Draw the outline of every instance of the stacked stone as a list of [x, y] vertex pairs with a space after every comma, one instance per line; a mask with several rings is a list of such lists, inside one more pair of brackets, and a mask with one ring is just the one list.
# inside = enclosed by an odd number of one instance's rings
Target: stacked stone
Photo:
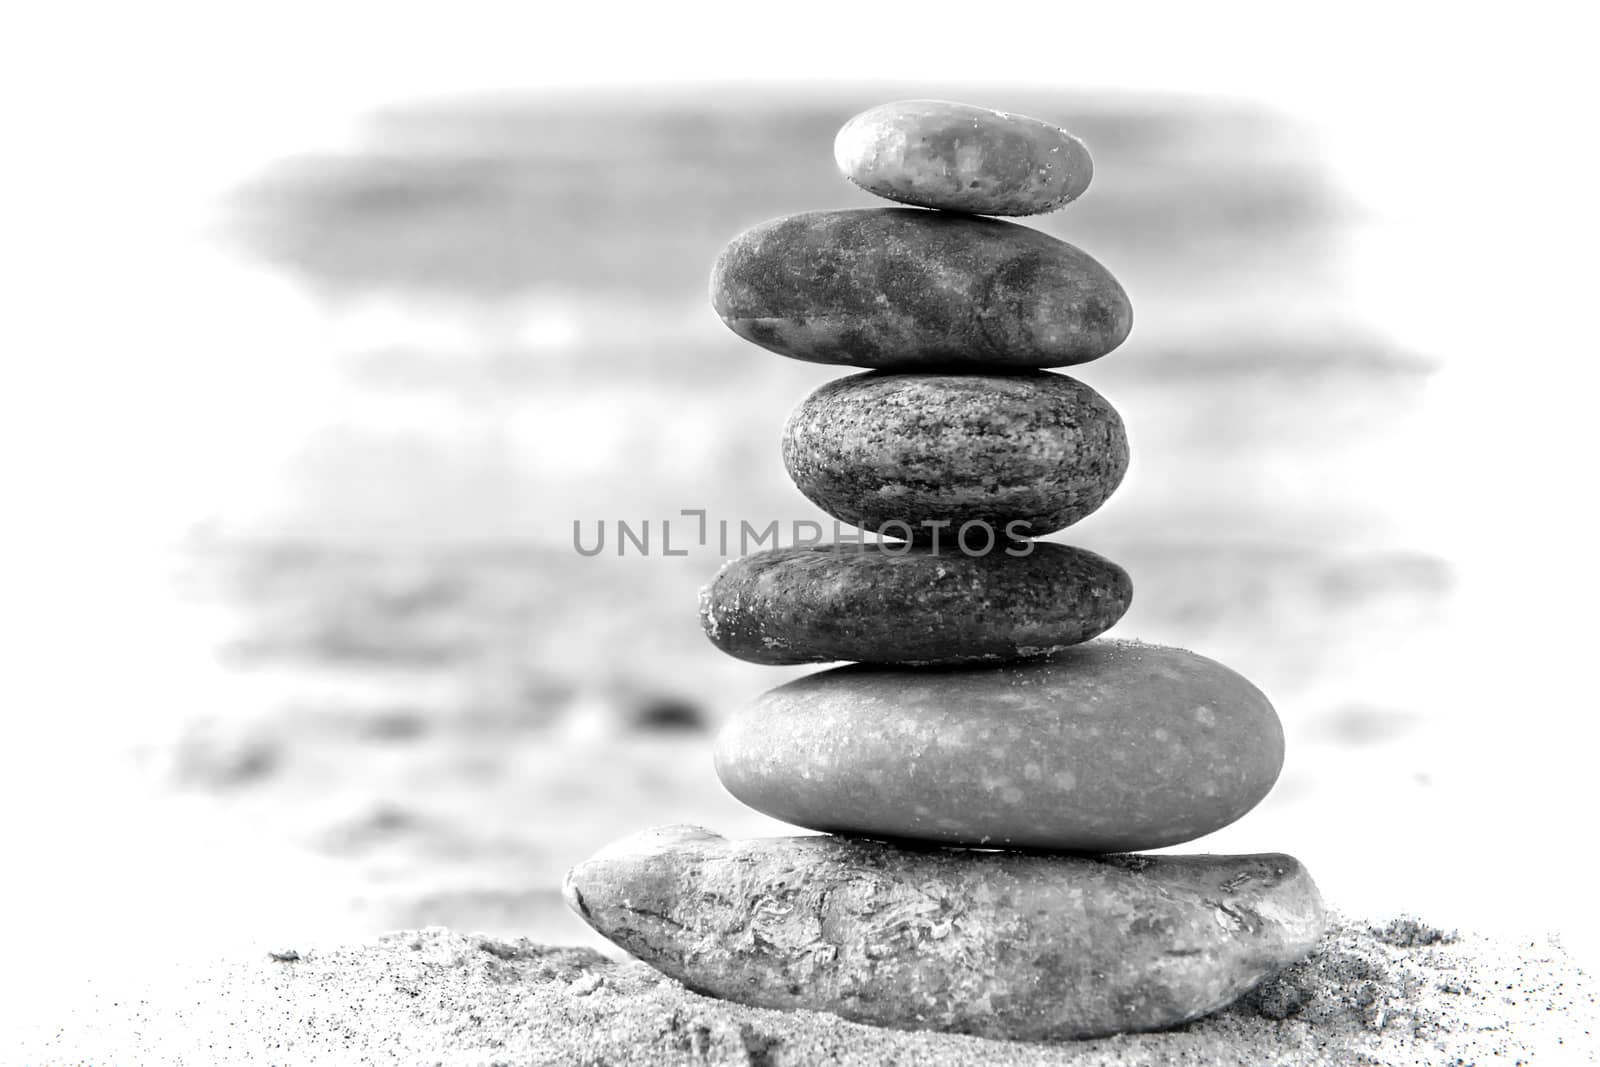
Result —
[[716, 312], [739, 335], [787, 357], [872, 369], [819, 388], [791, 416], [782, 442], [786, 467], [802, 492], [830, 515], [887, 539], [771, 549], [728, 564], [702, 594], [701, 615], [711, 641], [738, 658], [769, 664], [854, 661], [771, 690], [726, 726], [716, 742], [716, 773], [741, 802], [823, 835], [733, 842], [696, 827], [665, 827], [624, 839], [570, 872], [569, 903], [606, 937], [695, 990], [760, 1006], [826, 1010], [857, 1021], [1021, 1039], [1084, 1037], [1168, 1027], [1216, 1010], [1311, 949], [1324, 930], [1320, 897], [1303, 867], [1287, 855], [1126, 855], [1189, 841], [1239, 819], [1271, 789], [1284, 759], [1281, 725], [1264, 695], [1227, 667], [1180, 649], [1097, 638], [1125, 613], [1133, 590], [1122, 567], [1080, 548], [1031, 540], [1079, 521], [1111, 496], [1127, 468], [1127, 442], [1118, 412], [1088, 385], [1049, 370], [1106, 355], [1129, 334], [1132, 312], [1117, 280], [1084, 252], [1031, 228], [982, 216], [1039, 214], [1064, 206], [1088, 187], [1092, 162], [1080, 140], [1043, 121], [941, 101], [877, 106], [846, 123], [835, 145], [844, 175], [871, 193], [915, 207], [810, 212], [763, 223], [732, 240], [711, 277]]

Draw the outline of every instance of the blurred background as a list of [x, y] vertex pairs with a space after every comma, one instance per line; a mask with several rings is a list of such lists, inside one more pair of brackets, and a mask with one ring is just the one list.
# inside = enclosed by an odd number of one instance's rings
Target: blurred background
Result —
[[558, 898], [563, 869], [631, 829], [688, 820], [734, 835], [786, 832], [723, 794], [710, 767], [710, 735], [729, 709], [807, 669], [758, 668], [723, 657], [698, 632], [694, 594], [723, 561], [712, 548], [677, 557], [574, 553], [572, 523], [661, 521], [704, 508], [712, 521], [822, 519], [785, 477], [777, 442], [787, 411], [839, 369], [790, 362], [738, 341], [710, 312], [705, 286], [712, 258], [738, 230], [781, 213], [874, 203], [834, 171], [832, 134], [853, 113], [896, 97], [945, 97], [1052, 119], [1085, 138], [1097, 173], [1080, 202], [1030, 223], [1086, 249], [1120, 278], [1135, 304], [1135, 333], [1115, 354], [1074, 371], [1122, 411], [1135, 455], [1127, 481], [1102, 511], [1058, 536], [1124, 564], [1137, 597], [1115, 634], [1180, 645], [1229, 663], [1273, 697], [1289, 739], [1284, 777], [1259, 810], [1188, 849], [1293, 852], [1338, 910], [1503, 933], [1555, 932], [1594, 959], [1586, 848], [1594, 700], [1589, 682], [1593, 367], [1591, 149], [1575, 124], [1583, 67], [1562, 7], [1521, 9], [1514, 27], [1457, 11], [1340, 9], [1337, 20], [1261, 4], [1014, 12], [992, 26], [952, 7], [894, 16], [842, 5], [781, 12], [726, 5], [591, 14], [465, 3], [425, 16], [385, 4], [243, 16], [178, 5], [56, 15], [12, 37], [7, 124], [19, 147], [4, 206], [12, 293], [4, 368], [12, 682], [4, 784], [15, 951], [63, 980], [122, 967], [355, 938], [429, 923], [565, 943], [599, 943]]

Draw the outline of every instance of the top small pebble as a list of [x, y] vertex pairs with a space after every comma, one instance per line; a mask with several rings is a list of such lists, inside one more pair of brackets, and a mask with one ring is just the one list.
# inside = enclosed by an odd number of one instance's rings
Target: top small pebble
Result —
[[993, 216], [1027, 216], [1054, 211], [1080, 196], [1090, 183], [1093, 168], [1089, 153], [1081, 141], [1062, 129], [1038, 119], [947, 101], [916, 100], [887, 103], [860, 113], [842, 127], [835, 140], [835, 159], [844, 176], [867, 191], [889, 200], [922, 207]]

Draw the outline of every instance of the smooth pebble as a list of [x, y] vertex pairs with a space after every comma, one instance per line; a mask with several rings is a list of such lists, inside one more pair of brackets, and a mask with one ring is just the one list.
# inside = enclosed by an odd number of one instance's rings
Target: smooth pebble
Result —
[[1008, 376], [868, 373], [832, 380], [808, 396], [789, 417], [782, 441], [783, 460], [794, 483], [812, 502], [839, 520], [898, 539], [928, 541], [936, 529], [959, 530], [967, 523], [986, 523], [1000, 538], [1038, 537], [1076, 522], [1096, 510], [1120, 484], [1130, 459], [1123, 422], [1113, 407], [1089, 386], [1065, 375], [1035, 372]]
[[702, 593], [700, 607], [703, 628], [716, 647], [740, 659], [769, 664], [845, 661], [893, 664], [938, 664], [1013, 660], [1046, 655], [1097, 636], [1115, 624], [1131, 604], [1132, 584], [1126, 572], [1113, 562], [1084, 549], [1047, 542], [1007, 542], [976, 531], [948, 530], [936, 545], [842, 543], [772, 549], [729, 562]]
[[1131, 330], [1132, 312], [1126, 293], [1107, 269], [1075, 247], [1030, 227], [966, 215], [893, 208], [806, 212], [765, 222], [737, 236], [718, 257], [711, 276], [711, 299], [716, 312], [737, 335], [775, 352], [804, 361], [894, 370], [962, 369], [982, 372], [1043, 368], [1086, 363], [1115, 349]]
[[1103, 638], [1036, 660], [994, 666], [930, 669], [851, 666], [815, 673], [771, 690], [729, 719], [714, 742], [715, 766], [723, 785], [741, 802], [780, 820], [815, 830], [989, 848], [1033, 848], [1096, 852], [1138, 851], [1188, 842], [1236, 821], [1268, 794], [1284, 762], [1284, 737], [1278, 716], [1265, 696], [1245, 678], [1213, 660], [1176, 648]]
[[879, 105], [853, 117], [839, 130], [834, 148], [836, 162], [845, 177], [868, 192], [893, 201], [924, 207], [984, 215], [1025, 216], [1055, 211], [1085, 192], [1094, 173], [1090, 155], [1082, 142], [1062, 128], [1042, 120], [971, 105], [937, 100], [906, 100]]

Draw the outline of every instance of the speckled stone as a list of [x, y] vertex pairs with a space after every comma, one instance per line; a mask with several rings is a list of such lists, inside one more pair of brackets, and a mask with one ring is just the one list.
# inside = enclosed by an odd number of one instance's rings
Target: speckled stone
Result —
[[715, 742], [715, 765], [722, 783], [738, 800], [777, 819], [816, 830], [979, 847], [1060, 849], [1087, 852], [1137, 851], [1188, 842], [1236, 821], [1268, 794], [1285, 757], [1282, 726], [1268, 700], [1243, 677], [1216, 662], [1180, 649], [1101, 638], [1046, 658], [999, 666], [923, 669], [853, 666], [816, 673], [769, 691], [727, 722]]
[[1090, 256], [1063, 241], [1026, 226], [966, 215], [890, 208], [808, 212], [764, 222], [737, 236], [718, 257], [711, 277], [711, 298], [718, 315], [740, 336], [780, 354], [806, 361], [893, 370], [961, 369], [1003, 371], [1081, 364], [1109, 353], [1128, 336], [1133, 318], [1127, 296], [1113, 276]]
[[1036, 537], [1072, 524], [1097, 509], [1119, 485], [1128, 465], [1128, 445], [1121, 418], [1106, 400], [1087, 385], [1060, 374], [1037, 372], [1006, 376], [867, 373], [834, 380], [809, 395], [788, 419], [782, 446], [785, 465], [798, 488], [820, 508], [843, 521], [899, 539], [927, 540], [924, 522], [947, 522], [953, 530], [969, 522], [988, 523], [1000, 536]]
[[1314, 948], [1326, 924], [1319, 893], [1303, 866], [1285, 854], [1095, 858], [921, 848], [823, 836], [734, 841], [695, 827], [677, 826], [642, 832], [614, 844], [569, 872], [563, 887], [568, 904], [589, 924], [620, 947], [700, 993], [765, 1008], [826, 1010], [852, 1020], [894, 1028], [961, 1032], [994, 1038], [1043, 1041], [1168, 1028], [1218, 1010]]
[[937, 664], [1015, 660], [1044, 655], [1092, 638], [1113, 626], [1129, 607], [1133, 585], [1122, 567], [1087, 550], [1046, 542], [990, 542], [981, 530], [974, 530], [964, 549], [953, 529], [929, 546], [848, 543], [773, 549], [730, 562], [701, 594], [700, 611], [705, 632], [720, 649], [740, 659], [766, 664], [847, 661], [892, 664]]
[[984, 215], [1025, 216], [1054, 211], [1080, 196], [1090, 184], [1093, 171], [1091, 157], [1082, 142], [1062, 128], [1038, 119], [964, 104], [934, 100], [907, 100], [878, 105], [850, 119], [839, 131], [834, 146], [835, 160], [845, 177], [870, 193], [894, 201], [924, 207]]

